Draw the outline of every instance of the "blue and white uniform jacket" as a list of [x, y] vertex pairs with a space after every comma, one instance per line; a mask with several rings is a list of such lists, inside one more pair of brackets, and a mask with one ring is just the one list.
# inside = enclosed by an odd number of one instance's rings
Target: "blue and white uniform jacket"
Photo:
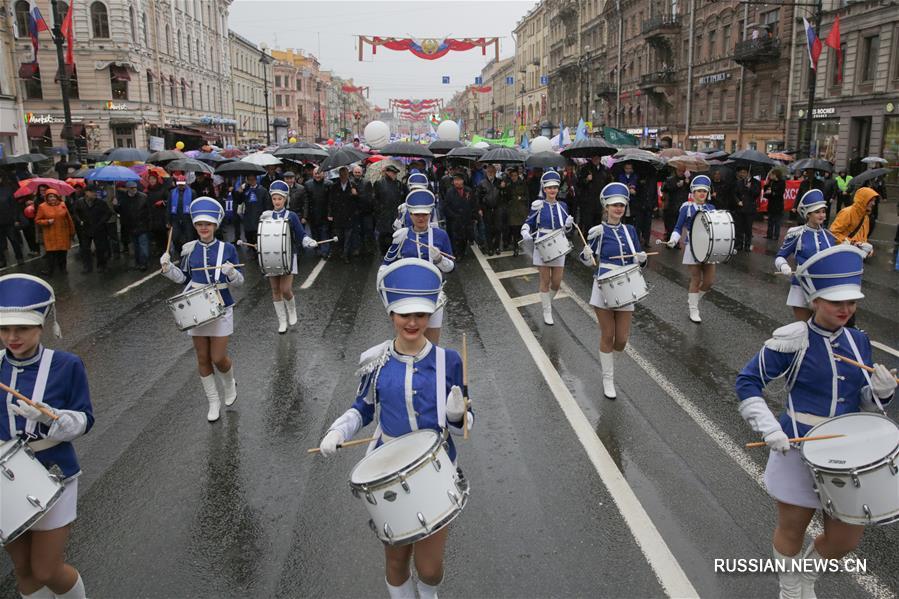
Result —
[[524, 224], [528, 228], [532, 235], [536, 232], [533, 239], [537, 240], [555, 230], [564, 228], [566, 232], [571, 229], [571, 226], [566, 227], [565, 224], [569, 216], [569, 211], [566, 203], [562, 201], [556, 201], [554, 204], [544, 200], [535, 200], [531, 205], [531, 210]]
[[[617, 258], [611, 258], [615, 256], [631, 255], [642, 251], [638, 235], [634, 226], [623, 224], [613, 225], [602, 223], [591, 228], [587, 235], [588, 246], [596, 258], [597, 268], [594, 276], [598, 277], [621, 267], [638, 263], [637, 257]], [[586, 266], [592, 266], [593, 264], [589, 257], [582, 252], [580, 259]]]
[[[185, 243], [182, 248], [180, 266], [173, 266], [166, 276], [177, 283], [187, 283], [184, 291], [214, 283], [219, 290], [226, 307], [231, 307], [235, 303], [228, 286], [240, 287], [245, 280], [239, 266], [230, 280], [221, 272], [221, 266], [226, 262], [233, 264], [239, 264], [236, 248], [233, 244], [221, 241], [216, 239], [207, 244], [197, 240]], [[209, 270], [192, 270], [208, 266], [217, 267]]]
[[[777, 418], [783, 430], [790, 437], [801, 437], [822, 419], [862, 411], [879, 411], [873, 398], [869, 373], [853, 365], [834, 359], [837, 354], [867, 365], [872, 366], [872, 351], [868, 337], [857, 329], [845, 327], [833, 332], [820, 328], [811, 321], [797, 322], [777, 329], [759, 353], [747, 363], [736, 379], [736, 391], [740, 401], [762, 396], [763, 389], [776, 379], [783, 377], [787, 393], [786, 410]], [[890, 398], [879, 398], [881, 405], [890, 402]]]
[[296, 213], [285, 208], [279, 211], [275, 210], [270, 211], [271, 218], [275, 220], [287, 218], [291, 234], [292, 255], [297, 255], [300, 251], [303, 239], [308, 236], [301, 222], [299, 217]]
[[[457, 435], [463, 434], [462, 419], [456, 422], [447, 420], [446, 402], [453, 385], [463, 388], [463, 371], [461, 357], [456, 351], [439, 347], [428, 342], [418, 355], [409, 356], [396, 353], [392, 339], [371, 348], [361, 355], [359, 374], [361, 379], [353, 406], [332, 424], [329, 430], [340, 430], [347, 441], [375, 419], [377, 407], [378, 425], [374, 435], [377, 439], [369, 448], [369, 452], [387, 441], [414, 431], [430, 429], [442, 434], [444, 430]], [[457, 453], [451, 436], [447, 439], [449, 456], [455, 463]], [[470, 430], [475, 418], [469, 407], [468, 424]]]
[[[775, 260], [775, 268], [780, 269], [781, 265], [787, 263], [787, 258], [792, 255], [795, 260], [795, 264], [797, 268], [819, 251], [835, 246], [839, 243], [830, 231], [825, 228], [816, 229], [805, 225], [790, 228], [785, 236], [783, 244], [777, 254]], [[799, 286], [799, 283], [795, 276], [791, 278], [791, 285]]]
[[697, 204], [691, 201], [683, 203], [680, 208], [677, 220], [671, 238], [678, 242], [681, 238], [682, 234], [682, 230], [686, 227], [686, 233], [683, 237], [687, 244], [689, 241], [689, 237], [693, 222], [697, 213], [701, 211], [713, 211], [717, 209], [710, 203]]
[[7, 351], [0, 352], [0, 381], [36, 402], [40, 402], [53, 408], [59, 417], [49, 426], [17, 416], [9, 407], [13, 402], [18, 402], [11, 393], [3, 393], [3, 400], [0, 409], [0, 442], [18, 438], [28, 441], [44, 440], [57, 441], [56, 445], [36, 452], [37, 460], [48, 469], [56, 466], [61, 470], [63, 479], [74, 477], [81, 472], [72, 440], [87, 433], [93, 425], [94, 421], [86, 371], [82, 360], [77, 356], [63, 351], [46, 349], [41, 345], [33, 357], [23, 360], [16, 360]]
[[[447, 233], [442, 229], [431, 226], [424, 232], [416, 232], [413, 227], [408, 227], [407, 238], [400, 244], [393, 243], [388, 249], [383, 260], [385, 266], [401, 258], [418, 258], [430, 262], [428, 247], [414, 243], [413, 240], [421, 244], [425, 244], [435, 247], [445, 254], [452, 255], [452, 245]], [[437, 266], [444, 274], [453, 271], [455, 263], [445, 256]]]

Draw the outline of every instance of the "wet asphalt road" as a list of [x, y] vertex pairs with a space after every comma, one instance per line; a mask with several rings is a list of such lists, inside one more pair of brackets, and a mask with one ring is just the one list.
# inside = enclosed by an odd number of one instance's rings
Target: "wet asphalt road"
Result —
[[[79, 514], [68, 557], [82, 572], [90, 597], [384, 597], [382, 552], [345, 480], [363, 450], [346, 450], [330, 460], [307, 456], [332, 420], [350, 406], [358, 382], [352, 375], [360, 352], [390, 336], [390, 327], [375, 291], [376, 259], [327, 263], [310, 290], [298, 289], [317, 261], [302, 259], [295, 287], [301, 322], [288, 334], [278, 336], [267, 283], [251, 265], [245, 287], [239, 291], [230, 355], [235, 359], [239, 398], [217, 424], [208, 424], [190, 340], [175, 329], [163, 301], [179, 289], [159, 275], [118, 297], [114, 293], [141, 278], [120, 260], [107, 276], [82, 276], [71, 258], [68, 278], [54, 277], [64, 338], [50, 345], [80, 354], [87, 365], [97, 423], [76, 445], [84, 472], [80, 484]], [[588, 299], [592, 274], [571, 255], [564, 282], [581, 300], [557, 299], [555, 327], [543, 326], [538, 302], [518, 309], [698, 594], [709, 597], [775, 596], [775, 577], [714, 573], [714, 558], [768, 557], [775, 510], [756, 477], [764, 466], [765, 452], [740, 449], [754, 438], [737, 414], [733, 383], [736, 374], [775, 327], [790, 321], [786, 280], [771, 273], [776, 246], [769, 242], [719, 268], [718, 282], [702, 303], [702, 326], [687, 320], [686, 271], [673, 250], [652, 259], [646, 276], [652, 293], [636, 308], [629, 355], [616, 361], [617, 402], [602, 398], [596, 323], [582, 305]], [[518, 334], [477, 258], [469, 256], [447, 280], [449, 301], [442, 344], [459, 349], [463, 332], [468, 332], [472, 394], [478, 419], [471, 441], [460, 443], [460, 461], [472, 486], [472, 500], [452, 526], [441, 597], [660, 597], [664, 590]], [[869, 530], [858, 552], [877, 579], [861, 581], [847, 574], [823, 576], [820, 596], [866, 597], [872, 588], [899, 589], [896, 526]], [[887, 250], [867, 265], [859, 323], [874, 340], [899, 349], [896, 309], [899, 283]], [[504, 278], [501, 286], [514, 298], [537, 292], [536, 274]], [[530, 267], [529, 260], [507, 256], [482, 262], [496, 272]], [[16, 597], [9, 559], [1, 557], [0, 597]], [[899, 358], [875, 349], [875, 359], [896, 367]]]

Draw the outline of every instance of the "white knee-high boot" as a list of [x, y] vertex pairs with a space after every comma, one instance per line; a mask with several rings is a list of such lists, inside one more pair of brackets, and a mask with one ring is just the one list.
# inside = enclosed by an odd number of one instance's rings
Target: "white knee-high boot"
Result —
[[432, 586], [425, 583], [420, 580], [417, 583], [417, 587], [420, 599], [438, 599], [437, 592], [438, 586]]
[[286, 307], [284, 300], [280, 301], [273, 301], [274, 307], [278, 321], [278, 333], [281, 334], [286, 333], [288, 326]]
[[602, 371], [602, 381], [604, 394], [607, 399], [616, 399], [617, 395], [614, 383], [614, 352], [599, 352]]
[[289, 326], [293, 326], [297, 324], [297, 314], [295, 301], [295, 297], [292, 297], [288, 300], [284, 300], [284, 304], [286, 308], [287, 316], [287, 321]]
[[540, 292], [541, 301], [543, 309], [543, 317], [545, 324], [550, 325], [554, 324], [552, 316], [552, 300], [554, 296], [554, 291]]
[[[800, 573], [801, 587], [801, 595], [802, 599], [816, 599], [815, 585], [820, 573], [814, 570], [810, 571], [804, 571]], [[823, 557], [815, 550], [814, 539], [810, 545], [803, 554], [803, 559], [812, 560], [819, 560]]]
[[215, 368], [218, 377], [222, 384], [223, 390], [223, 399], [226, 406], [231, 406], [236, 400], [237, 396], [236, 383], [234, 375], [234, 366], [232, 361], [232, 366], [228, 371], [224, 372]]
[[408, 579], [403, 584], [395, 587], [385, 580], [388, 590], [389, 595], [391, 599], [416, 599], [415, 584], [411, 574]]
[[79, 573], [79, 575], [76, 582], [70, 590], [62, 594], [56, 595], [57, 599], [86, 599], [84, 583]]
[[208, 400], [209, 406], [207, 417], [208, 422], [213, 422], [219, 419], [221, 403], [215, 380], [214, 373], [206, 376], [201, 376], [201, 382]]
[[795, 565], [794, 561], [799, 555], [787, 556], [780, 553], [772, 546], [773, 555], [776, 561], [784, 561], [785, 566], [783, 572], [778, 572], [779, 592], [779, 599], [802, 599], [802, 586], [800, 573], [795, 571]]
[[688, 297], [689, 317], [692, 322], [697, 323], [701, 323], [701, 319], [699, 311], [699, 307], [700, 293], [688, 293]]

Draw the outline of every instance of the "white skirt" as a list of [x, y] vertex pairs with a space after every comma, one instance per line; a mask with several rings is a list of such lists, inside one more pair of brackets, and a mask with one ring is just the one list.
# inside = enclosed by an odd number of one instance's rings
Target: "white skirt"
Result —
[[635, 304], [630, 304], [626, 306], [610, 308], [604, 303], [602, 291], [598, 285], [598, 281], [594, 277], [593, 287], [589, 304], [597, 308], [618, 311], [630, 312], [634, 311]]
[[696, 260], [690, 247], [690, 242], [688, 237], [682, 240], [684, 245], [684, 249], [682, 261], [682, 264], [689, 265], [693, 265], [702, 264]]
[[786, 305], [792, 307], [809, 308], [809, 304], [808, 295], [804, 292], [800, 286], [791, 284], [789, 293], [787, 298]]
[[192, 328], [187, 331], [190, 336], [213, 337], [229, 337], [233, 332], [233, 306], [228, 306], [223, 316], [205, 324]]
[[[290, 272], [285, 274], [298, 275], [298, 267], [297, 254], [292, 254], [292, 264]], [[266, 274], [266, 278], [277, 276], [285, 276], [283, 275]]]
[[818, 509], [822, 508], [820, 500], [814, 489], [814, 481], [809, 467], [802, 461], [800, 450], [792, 448], [784, 455], [777, 451], [769, 451], [769, 457], [764, 475], [764, 482], [769, 495], [773, 498], [784, 503], [807, 508]]
[[65, 526], [76, 520], [77, 514], [78, 478], [73, 478], [65, 483], [63, 492], [58, 500], [49, 511], [44, 514], [29, 530], [38, 531], [48, 531], [57, 529]]
[[566, 255], [563, 255], [548, 262], [544, 262], [541, 257], [539, 251], [535, 248], [532, 255], [532, 262], [534, 266], [564, 267]]

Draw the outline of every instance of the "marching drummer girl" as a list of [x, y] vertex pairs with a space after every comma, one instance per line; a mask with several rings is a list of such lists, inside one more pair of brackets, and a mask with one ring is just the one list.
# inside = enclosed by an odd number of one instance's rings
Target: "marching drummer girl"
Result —
[[[810, 257], [820, 251], [839, 244], [836, 239], [824, 225], [827, 218], [827, 204], [823, 192], [817, 189], [813, 189], [803, 194], [796, 207], [800, 217], [805, 218], [805, 225], [789, 228], [775, 260], [775, 267], [787, 275], [793, 273], [787, 260], [792, 255], [798, 268]], [[808, 304], [808, 299], [797, 279], [793, 276], [786, 304], [791, 307], [798, 322], [808, 320], [813, 313]]]
[[84, 599], [85, 588], [79, 572], [64, 561], [66, 544], [77, 512], [78, 477], [81, 471], [72, 441], [88, 432], [94, 422], [86, 371], [81, 358], [66, 352], [45, 348], [42, 343], [45, 325], [51, 325], [56, 336], [60, 335], [55, 316], [55, 297], [51, 286], [39, 278], [23, 274], [0, 276], [0, 339], [6, 349], [0, 353], [0, 381], [33, 401], [40, 409], [31, 406], [6, 392], [0, 405], [0, 442], [18, 438], [27, 441], [39, 462], [46, 468], [60, 471], [65, 488], [56, 503], [25, 532], [4, 546], [13, 563], [19, 593], [25, 598], [45, 598]]
[[[392, 244], [385, 255], [383, 263], [386, 266], [402, 258], [416, 258], [431, 261], [443, 275], [451, 272], [456, 265], [451, 257], [452, 247], [448, 234], [443, 230], [431, 224], [431, 216], [435, 208], [435, 196], [430, 190], [419, 187], [410, 191], [406, 198], [407, 214], [413, 223], [409, 226], [399, 229], [394, 233]], [[442, 304], [430, 317], [425, 335], [431, 343], [439, 343], [444, 311]]]
[[271, 184], [269, 191], [274, 210], [263, 212], [259, 220], [270, 218], [275, 220], [282, 219], [287, 219], [290, 228], [292, 244], [291, 270], [285, 275], [266, 275], [271, 286], [273, 303], [279, 324], [278, 333], [283, 335], [289, 327], [297, 324], [297, 315], [294, 295], [292, 288], [294, 275], [298, 273], [297, 260], [300, 242], [303, 248], [317, 248], [317, 242], [308, 236], [297, 214], [287, 209], [290, 190], [288, 185], [284, 181], [276, 180]]
[[591, 228], [588, 233], [588, 242], [578, 258], [586, 265], [593, 267], [595, 255], [597, 264], [590, 304], [594, 307], [600, 331], [600, 361], [602, 368], [603, 391], [606, 398], [615, 399], [617, 395], [614, 384], [614, 352], [623, 352], [626, 346], [635, 304], [612, 308], [605, 302], [596, 277], [626, 266], [639, 263], [643, 267], [648, 257], [641, 247], [638, 234], [633, 226], [621, 223], [629, 202], [629, 189], [624, 183], [609, 183], [601, 190], [600, 199], [606, 213], [604, 222]]
[[666, 244], [670, 248], [676, 247], [681, 237], [681, 231], [686, 227], [687, 232], [684, 238], [684, 251], [682, 263], [688, 265], [690, 276], [688, 295], [689, 319], [695, 323], [700, 323], [699, 301], [711, 288], [714, 282], [716, 270], [716, 265], [712, 263], [703, 263], [696, 260], [689, 246], [689, 236], [693, 221], [699, 211], [715, 211], [714, 206], [708, 202], [711, 186], [711, 181], [708, 176], [698, 175], [692, 179], [690, 186], [692, 202], [688, 201], [681, 205], [674, 231]]
[[[463, 397], [463, 365], [458, 352], [433, 345], [424, 335], [429, 319], [435, 310], [441, 283], [441, 273], [432, 262], [415, 258], [400, 259], [380, 270], [378, 276], [378, 289], [395, 328], [395, 337], [365, 351], [360, 358], [361, 383], [353, 406], [332, 424], [320, 444], [321, 455], [332, 456], [340, 445], [374, 420], [378, 403], [378, 424], [370, 451], [384, 442], [417, 430], [433, 430], [441, 434], [447, 431], [455, 435], [463, 434], [464, 415], [467, 409], [467, 426], [470, 431], [474, 418]], [[418, 577], [417, 587], [420, 598], [434, 598], [444, 573], [444, 550], [448, 535], [448, 525], [412, 544], [397, 546], [384, 544], [386, 580], [390, 597], [400, 599], [413, 599], [416, 595], [410, 569], [413, 554]], [[451, 435], [447, 440], [449, 458], [456, 464], [457, 452]]]
[[[407, 186], [410, 192], [417, 189], [430, 190], [430, 182], [427, 176], [421, 172], [415, 171], [410, 174], [407, 179]], [[397, 207], [398, 216], [394, 223], [394, 229], [398, 230], [404, 227], [410, 227], [414, 225], [406, 203], [402, 203]], [[429, 224], [432, 227], [439, 227], [439, 220], [436, 197], [435, 195], [434, 208], [431, 210]]]
[[[566, 203], [558, 200], [558, 195], [561, 183], [560, 174], [554, 171], [546, 171], [541, 178], [541, 185], [544, 196], [543, 200], [535, 200], [531, 205], [531, 212], [521, 228], [522, 241], [526, 244], [532, 243], [537, 244], [543, 238], [557, 230], [563, 229], [567, 234], [574, 224], [574, 219], [569, 213]], [[552, 310], [552, 301], [558, 292], [561, 285], [565, 262], [565, 254], [545, 263], [535, 246], [532, 256], [533, 264], [539, 268], [539, 285], [545, 325], [553, 325]]]
[[[196, 354], [201, 382], [209, 404], [207, 420], [213, 422], [219, 419], [222, 399], [227, 407], [235, 402], [237, 394], [232, 362], [227, 351], [229, 338], [233, 331], [233, 299], [229, 287], [240, 287], [244, 282], [243, 274], [235, 264], [239, 263], [235, 245], [215, 239], [215, 232], [223, 217], [224, 210], [217, 201], [208, 197], [201, 197], [194, 200], [189, 207], [191, 218], [199, 239], [184, 244], [181, 250], [181, 261], [177, 267], [172, 264], [168, 253], [163, 254], [160, 259], [163, 275], [178, 284], [188, 283], [184, 290], [215, 284], [225, 305], [224, 315], [212, 321], [189, 330]], [[221, 399], [216, 386], [216, 375], [221, 383], [224, 393]]]
[[[864, 252], [854, 247], [838, 245], [823, 251], [798, 270], [799, 281], [808, 296], [813, 315], [807, 322], [796, 322], [777, 329], [761, 350], [750, 360], [737, 377], [736, 384], [740, 413], [754, 431], [761, 434], [770, 451], [764, 478], [768, 493], [776, 501], [778, 519], [773, 538], [773, 557], [784, 562], [787, 571], [779, 573], [780, 597], [814, 597], [815, 573], [793, 570], [793, 559], [839, 559], [855, 548], [861, 539], [865, 527], [841, 522], [824, 513], [824, 530], [800, 555], [806, 530], [816, 510], [822, 508], [810, 470], [802, 461], [800, 452], [788, 439], [805, 436], [813, 426], [839, 415], [863, 411], [881, 411], [882, 405], [892, 399], [896, 386], [895, 373], [876, 363], [871, 373], [832, 357], [841, 355], [869, 366], [873, 365], [870, 340], [863, 332], [845, 325], [856, 310], [856, 302], [864, 297], [860, 290]], [[783, 376], [787, 391], [786, 410], [776, 418], [763, 397], [763, 388]]]

